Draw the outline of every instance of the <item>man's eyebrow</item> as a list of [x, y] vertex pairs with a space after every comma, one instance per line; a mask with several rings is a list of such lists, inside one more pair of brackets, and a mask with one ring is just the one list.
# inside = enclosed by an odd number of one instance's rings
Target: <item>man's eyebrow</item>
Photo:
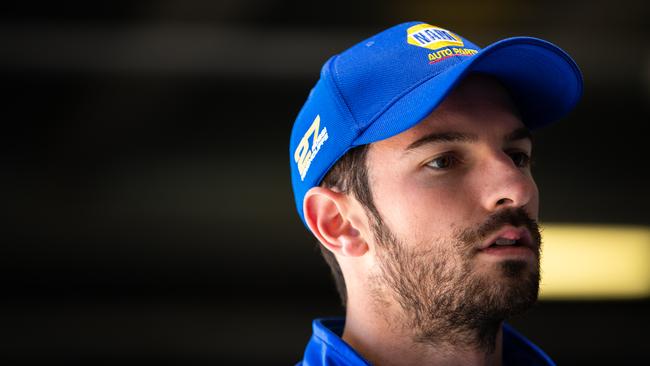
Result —
[[436, 132], [424, 136], [417, 140], [411, 143], [404, 151], [408, 152], [418, 148], [423, 145], [427, 144], [431, 144], [443, 142], [474, 142], [478, 140], [478, 136], [474, 134], [470, 134], [457, 132]]
[[515, 130], [509, 134], [505, 136], [505, 141], [511, 142], [517, 140], [528, 139], [532, 142], [533, 141], [533, 137], [530, 131], [525, 127], [522, 127]]
[[[436, 132], [424, 136], [410, 144], [404, 151], [408, 152], [427, 144], [432, 144], [444, 142], [476, 142], [478, 139], [477, 135], [457, 132]], [[533, 137], [530, 131], [525, 127], [521, 127], [506, 135], [504, 139], [509, 142], [526, 139], [533, 140]]]

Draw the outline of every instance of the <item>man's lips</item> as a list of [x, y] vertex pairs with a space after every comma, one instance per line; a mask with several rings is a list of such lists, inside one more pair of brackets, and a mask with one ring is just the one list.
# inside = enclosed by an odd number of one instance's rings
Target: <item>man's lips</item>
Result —
[[507, 225], [490, 236], [483, 242], [479, 245], [478, 249], [483, 250], [492, 246], [496, 246], [496, 241], [500, 239], [513, 240], [516, 242], [511, 245], [504, 245], [504, 247], [511, 246], [523, 246], [532, 249], [536, 249], [536, 244], [533, 243], [532, 236], [528, 229], [523, 227], [517, 228], [510, 225]]

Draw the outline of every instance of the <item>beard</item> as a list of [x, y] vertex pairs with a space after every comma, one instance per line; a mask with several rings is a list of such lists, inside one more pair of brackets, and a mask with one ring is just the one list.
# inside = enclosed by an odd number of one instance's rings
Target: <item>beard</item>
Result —
[[[502, 209], [476, 228], [459, 231], [450, 239], [416, 245], [407, 245], [396, 237], [377, 215], [373, 223], [373, 230], [377, 244], [377, 254], [379, 261], [379, 271], [371, 278], [371, 292], [376, 303], [385, 307], [389, 304], [385, 296], [390, 296], [402, 307], [394, 324], [401, 324], [412, 335], [415, 342], [442, 346], [449, 345], [476, 348], [492, 353], [496, 346], [496, 337], [503, 321], [511, 316], [523, 313], [537, 301], [540, 277], [539, 265], [541, 237], [537, 223], [522, 209]], [[527, 227], [533, 239], [536, 261], [535, 266], [523, 260], [508, 259], [496, 263], [496, 271], [490, 268], [482, 273], [475, 268], [474, 259], [478, 253], [477, 244], [483, 241], [486, 237], [507, 224]]]

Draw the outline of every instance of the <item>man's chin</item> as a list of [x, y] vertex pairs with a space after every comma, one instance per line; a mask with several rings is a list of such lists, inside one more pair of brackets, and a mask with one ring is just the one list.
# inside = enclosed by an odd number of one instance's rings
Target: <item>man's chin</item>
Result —
[[482, 262], [480, 266], [477, 266], [475, 261], [475, 270], [476, 276], [480, 276], [494, 283], [496, 281], [502, 281], [510, 279], [515, 281], [530, 280], [530, 276], [539, 276], [539, 264], [527, 259], [504, 259], [497, 261]]
[[523, 312], [535, 303], [538, 297], [540, 277], [539, 272], [539, 267], [526, 260], [504, 260], [481, 267], [480, 272], [473, 275], [474, 279], [468, 283], [469, 297], [479, 301], [474, 305], [484, 309], [489, 314], [492, 310], [494, 316], [505, 318]]
[[527, 280], [531, 274], [531, 272], [538, 272], [538, 269], [532, 268], [531, 264], [527, 261], [523, 260], [504, 260], [498, 264], [498, 269], [500, 273], [503, 277], [515, 280]]
[[536, 302], [538, 297], [540, 277], [538, 268], [533, 267], [526, 261], [507, 260], [498, 264], [496, 276], [498, 278], [493, 279], [491, 296], [496, 310], [500, 308], [504, 312], [500, 315], [505, 318], [522, 313], [532, 306]]

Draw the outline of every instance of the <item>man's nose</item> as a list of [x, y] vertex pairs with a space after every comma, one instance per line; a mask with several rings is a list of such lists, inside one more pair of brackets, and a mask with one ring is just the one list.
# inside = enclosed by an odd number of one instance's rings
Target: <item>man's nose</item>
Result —
[[483, 189], [482, 196], [483, 204], [486, 210], [490, 212], [509, 207], [523, 207], [530, 203], [533, 198], [537, 196], [537, 188], [528, 168], [520, 167], [516, 166], [508, 154], [504, 152], [495, 152], [485, 163], [483, 174], [483, 181], [481, 185]]

